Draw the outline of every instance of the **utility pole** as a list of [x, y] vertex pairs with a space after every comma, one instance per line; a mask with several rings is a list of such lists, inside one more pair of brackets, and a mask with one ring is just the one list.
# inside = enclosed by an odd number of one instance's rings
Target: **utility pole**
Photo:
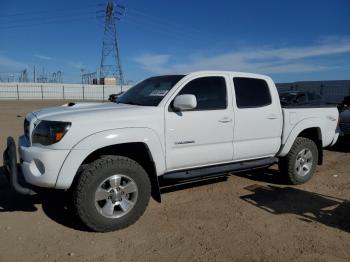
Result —
[[116, 4], [111, 0], [107, 0], [107, 3], [105, 12], [105, 16], [104, 33], [102, 51], [101, 61], [100, 68], [100, 78], [113, 77], [118, 80], [121, 85], [123, 85], [124, 79], [122, 68], [120, 60], [119, 45], [118, 47], [117, 33], [116, 20], [120, 21], [120, 16], [124, 16], [126, 8], [124, 6]]

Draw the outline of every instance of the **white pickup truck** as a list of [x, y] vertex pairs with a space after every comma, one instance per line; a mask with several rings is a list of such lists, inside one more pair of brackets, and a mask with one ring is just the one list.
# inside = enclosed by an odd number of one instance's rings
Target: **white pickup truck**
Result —
[[334, 107], [309, 106], [285, 108], [281, 107], [278, 93], [272, 78], [262, 75], [234, 72], [203, 71], [182, 75], [167, 75], [152, 77], [137, 84], [122, 95], [115, 102], [101, 103], [71, 103], [58, 107], [44, 109], [27, 114], [24, 123], [24, 135], [19, 138], [19, 165], [18, 169], [15, 143], [13, 137], [8, 137], [8, 146], [4, 153], [4, 165], [11, 184], [18, 193], [30, 194], [41, 187], [69, 190], [72, 194], [75, 209], [82, 222], [93, 230], [102, 232], [120, 229], [132, 224], [143, 214], [151, 195], [160, 202], [160, 186], [211, 178], [232, 172], [262, 168], [278, 163], [283, 176], [293, 184], [302, 184], [311, 178], [317, 165], [322, 163], [322, 149], [335, 143], [338, 138], [338, 110]]

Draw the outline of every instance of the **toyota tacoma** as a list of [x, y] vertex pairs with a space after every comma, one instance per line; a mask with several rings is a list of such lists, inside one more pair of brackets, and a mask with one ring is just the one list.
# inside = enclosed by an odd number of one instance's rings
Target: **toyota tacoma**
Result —
[[160, 203], [162, 186], [208, 179], [234, 172], [265, 168], [278, 163], [281, 173], [292, 184], [303, 184], [312, 177], [318, 164], [322, 164], [323, 148], [335, 144], [339, 134], [338, 128], [339, 116], [337, 108], [332, 106], [301, 105], [281, 106], [279, 95], [272, 79], [268, 76], [246, 73], [214, 71], [201, 71], [183, 75], [167, 75], [151, 77], [137, 84], [117, 98], [114, 102], [98, 103], [71, 103], [57, 107], [43, 109], [28, 113], [24, 121], [24, 133], [18, 140], [18, 158], [14, 139], [9, 136], [4, 154], [5, 172], [13, 188], [21, 194], [32, 194], [42, 188], [62, 189], [71, 192], [73, 206], [82, 222], [92, 230], [103, 232], [124, 228], [135, 222], [144, 212], [151, 196]]

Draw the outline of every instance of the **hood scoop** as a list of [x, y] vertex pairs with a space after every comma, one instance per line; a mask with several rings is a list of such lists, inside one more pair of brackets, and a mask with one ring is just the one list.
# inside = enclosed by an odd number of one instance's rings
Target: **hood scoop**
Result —
[[89, 107], [104, 104], [100, 102], [76, 102], [78, 103], [74, 102], [70, 102], [61, 106], [64, 107], [71, 107], [78, 108]]

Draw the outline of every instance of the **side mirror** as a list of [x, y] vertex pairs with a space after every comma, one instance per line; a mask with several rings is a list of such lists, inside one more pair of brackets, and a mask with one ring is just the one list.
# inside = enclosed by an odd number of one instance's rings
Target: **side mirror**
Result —
[[189, 110], [193, 109], [197, 107], [197, 101], [195, 95], [189, 94], [184, 94], [182, 95], [178, 95], [175, 99], [173, 104], [174, 108], [181, 111], [185, 110]]

